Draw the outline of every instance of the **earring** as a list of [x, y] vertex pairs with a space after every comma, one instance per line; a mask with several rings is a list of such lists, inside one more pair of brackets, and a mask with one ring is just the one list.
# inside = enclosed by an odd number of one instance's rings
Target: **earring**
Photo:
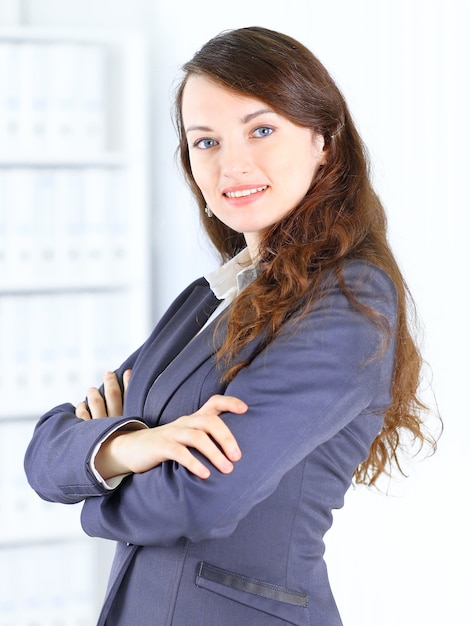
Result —
[[205, 210], [206, 215], [210, 218], [213, 216], [213, 212], [211, 210], [208, 206], [209, 205], [206, 205]]

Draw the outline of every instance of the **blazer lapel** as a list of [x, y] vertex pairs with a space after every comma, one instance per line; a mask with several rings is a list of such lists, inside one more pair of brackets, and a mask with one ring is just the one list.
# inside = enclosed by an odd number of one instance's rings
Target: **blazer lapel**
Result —
[[152, 384], [153, 393], [148, 394], [144, 407], [145, 415], [152, 415], [158, 420], [169, 398], [173, 395], [180, 385], [200, 367], [203, 362], [212, 357], [222, 343], [225, 332], [225, 326], [224, 321], [214, 333], [216, 319], [206, 328], [187, 342]]
[[[144, 346], [133, 368], [132, 383], [133, 379], [138, 384], [129, 386], [126, 405], [127, 411], [133, 414], [158, 416], [168, 398], [189, 372], [194, 370], [203, 361], [211, 356], [215, 348], [213, 333], [214, 325], [212, 324], [203, 331], [199, 332], [214, 311], [220, 303], [205, 284], [194, 287], [186, 299], [165, 316]], [[159, 380], [160, 393], [148, 393], [156, 385]], [[140, 393], [134, 397], [134, 391]]]
[[[128, 393], [130, 402], [126, 404], [130, 414], [142, 416], [156, 425], [168, 401], [187, 378], [193, 374], [205, 361], [211, 358], [222, 344], [226, 335], [227, 324], [223, 320], [216, 328], [216, 319], [203, 330], [200, 330], [220, 303], [209, 289], [207, 283], [193, 287], [191, 294], [163, 319], [144, 348], [135, 365]], [[239, 356], [242, 360], [249, 359], [263, 346], [263, 332], [259, 337], [244, 347]], [[140, 390], [139, 397], [132, 401], [133, 391], [133, 379], [139, 381], [135, 388]]]

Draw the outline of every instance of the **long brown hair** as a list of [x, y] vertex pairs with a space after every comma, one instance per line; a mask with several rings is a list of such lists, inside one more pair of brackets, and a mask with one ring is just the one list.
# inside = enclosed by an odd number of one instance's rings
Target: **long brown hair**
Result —
[[[211, 40], [183, 67], [184, 75], [176, 95], [175, 117], [180, 139], [179, 152], [184, 174], [197, 201], [205, 231], [225, 261], [245, 247], [244, 237], [216, 218], [204, 218], [205, 201], [192, 175], [187, 142], [182, 121], [182, 98], [187, 78], [193, 74], [202, 75], [233, 91], [262, 101], [295, 124], [312, 129], [323, 137], [327, 151], [327, 163], [319, 168], [306, 195], [299, 205], [263, 234], [260, 245], [260, 273], [255, 282], [243, 291], [227, 314], [228, 333], [218, 355], [228, 366], [224, 378], [229, 381], [247, 362], [237, 362], [237, 356], [245, 345], [263, 332], [265, 344], [274, 338], [287, 320], [306, 311], [320, 293], [327, 272], [333, 271], [342, 285], [342, 265], [348, 259], [356, 258], [370, 261], [385, 270], [393, 281], [398, 293], [398, 309], [395, 364], [392, 385], [392, 402], [386, 411], [383, 429], [373, 442], [368, 459], [357, 468], [354, 476], [357, 482], [373, 485], [383, 472], [388, 473], [393, 465], [401, 466], [397, 455], [405, 435], [422, 446], [427, 441], [434, 449], [435, 441], [425, 431], [421, 417], [424, 407], [418, 396], [422, 359], [409, 330], [408, 309], [410, 298], [407, 287], [387, 241], [385, 211], [370, 182], [367, 152], [355, 127], [343, 96], [325, 68], [307, 48], [289, 36], [258, 26], [224, 32]], [[347, 295], [361, 309], [353, 294]], [[375, 311], [363, 311], [375, 319]]]

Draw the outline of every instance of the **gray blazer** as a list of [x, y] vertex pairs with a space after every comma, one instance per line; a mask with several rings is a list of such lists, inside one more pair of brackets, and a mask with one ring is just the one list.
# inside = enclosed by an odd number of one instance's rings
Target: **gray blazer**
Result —
[[[83, 502], [82, 522], [85, 533], [118, 541], [104, 606], [97, 624], [111, 626], [272, 626], [286, 624], [301, 626], [339, 626], [341, 622], [329, 585], [325, 563], [323, 536], [332, 524], [332, 509], [341, 508], [355, 468], [367, 456], [370, 444], [382, 426], [384, 412], [390, 401], [396, 315], [396, 293], [390, 279], [380, 269], [362, 261], [349, 262], [343, 275], [362, 303], [380, 313], [389, 322], [390, 335], [352, 306], [336, 282], [330, 285], [324, 296], [301, 321], [286, 324], [280, 335], [262, 351], [255, 343], [246, 348], [246, 355], [257, 354], [227, 387], [221, 383], [214, 357], [215, 346], [221, 341], [224, 329], [214, 338], [213, 323], [196, 335], [218, 304], [204, 278], [190, 285], [172, 305], [147, 342], [116, 371], [120, 377], [126, 368], [133, 367], [123, 417], [84, 421], [75, 418], [72, 404], [60, 405], [40, 419], [25, 457], [25, 467], [31, 486], [46, 500], [67, 503]], [[223, 415], [244, 454], [231, 474], [223, 475], [214, 470], [208, 480], [199, 479], [172, 461], [144, 473], [130, 476], [112, 492], [105, 492], [88, 467], [92, 449], [108, 431], [132, 416], [153, 427], [196, 411], [212, 394], [226, 393], [243, 399], [250, 407], [245, 415]]]

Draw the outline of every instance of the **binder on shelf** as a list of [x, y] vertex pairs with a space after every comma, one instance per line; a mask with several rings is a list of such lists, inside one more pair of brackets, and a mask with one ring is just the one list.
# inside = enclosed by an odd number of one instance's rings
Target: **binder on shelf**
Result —
[[132, 267], [132, 259], [136, 256], [131, 253], [130, 246], [132, 219], [132, 211], [133, 201], [129, 196], [129, 180], [125, 173], [118, 170], [109, 169], [108, 172], [109, 179], [107, 201], [107, 220], [109, 231], [110, 244], [109, 247], [109, 262], [113, 272], [124, 281], [131, 280], [135, 278], [132, 273], [138, 269]]
[[28, 168], [15, 169], [11, 168], [1, 171], [0, 193], [2, 218], [0, 220], [0, 235], [4, 233], [0, 264], [3, 270], [0, 276], [0, 289], [20, 285], [30, 286], [36, 281], [47, 281], [51, 283], [55, 278], [57, 266], [55, 249], [57, 223], [54, 202], [54, 174], [48, 170]]
[[65, 295], [59, 295], [54, 298], [54, 305], [57, 315], [57, 325], [54, 330], [55, 336], [54, 340], [58, 347], [57, 360], [54, 371], [54, 386], [51, 390], [49, 401], [50, 405], [65, 401], [71, 402], [75, 405], [85, 398], [87, 389], [95, 383], [87, 369], [87, 363], [85, 358], [86, 346], [95, 341], [95, 335], [93, 327], [88, 327], [84, 322], [84, 295], [73, 297]]
[[77, 149], [79, 139], [76, 132], [76, 121], [78, 113], [77, 100], [77, 82], [79, 75], [79, 46], [71, 43], [56, 43], [48, 45], [48, 69], [50, 76], [50, 91], [48, 112], [50, 133], [47, 139], [52, 153], [70, 152]]
[[11, 154], [17, 152], [19, 144], [21, 123], [20, 112], [20, 87], [18, 78], [20, 71], [20, 50], [21, 44], [18, 42], [0, 41], [0, 148], [3, 154]]
[[0, 300], [0, 318], [2, 322], [0, 329], [2, 351], [2, 357], [0, 361], [0, 367], [3, 390], [2, 402], [0, 406], [0, 416], [4, 418], [14, 417], [20, 414], [27, 406], [30, 387], [30, 371], [28, 367], [30, 356], [29, 329], [28, 297], [24, 295], [16, 296], [3, 296]]
[[128, 293], [113, 292], [88, 295], [84, 302], [84, 322], [89, 334], [93, 333], [94, 340], [88, 343], [88, 349], [84, 360], [86, 373], [93, 378], [84, 389], [91, 385], [97, 386], [103, 382], [103, 376], [106, 371], [115, 369], [138, 347], [137, 343], [133, 343], [133, 333], [132, 328], [133, 318], [130, 314], [132, 310], [132, 305]]
[[96, 44], [86, 44], [81, 47], [79, 56], [80, 68], [80, 91], [78, 95], [78, 105], [77, 132], [80, 139], [80, 149], [85, 152], [104, 151], [107, 144], [107, 131], [106, 124], [107, 110], [106, 93], [109, 82], [107, 74], [106, 59], [106, 51], [103, 45]]
[[33, 169], [26, 168], [21, 170], [11, 169], [4, 171], [4, 205], [2, 209], [6, 216], [5, 274], [0, 277], [0, 284], [12, 285], [29, 280], [34, 273], [34, 206], [33, 195], [36, 173]]
[[83, 212], [83, 172], [79, 169], [70, 169], [66, 170], [57, 170], [55, 176], [55, 189], [54, 200], [56, 208], [56, 226], [57, 230], [56, 253], [56, 258], [58, 266], [57, 277], [60, 284], [75, 284], [84, 279], [84, 258], [85, 228]]
[[0, 407], [0, 420], [25, 416], [38, 417], [53, 406], [66, 402], [77, 403], [84, 399], [89, 386], [99, 386], [102, 382], [105, 371], [117, 368], [127, 356], [139, 346], [143, 339], [140, 325], [136, 322], [141, 314], [138, 303], [134, 303], [126, 290], [100, 292], [78, 292], [49, 294], [33, 293], [3, 295], [0, 299], [0, 388], [2, 400]]
[[32, 42], [21, 42], [19, 49], [20, 54], [19, 65], [19, 73], [17, 79], [19, 83], [20, 111], [20, 118], [19, 151], [26, 154], [40, 154], [47, 150], [48, 144], [49, 127], [48, 112], [49, 74], [47, 70], [48, 44]]
[[127, 195], [127, 177], [125, 172], [108, 168], [53, 169], [49, 168], [8, 168], [0, 171], [0, 290], [15, 287], [29, 288], [33, 285], [54, 287], [54, 285], [73, 286], [125, 285], [132, 277], [132, 261], [136, 248], [131, 255], [131, 215]]
[[6, 251], [7, 243], [7, 232], [8, 220], [6, 200], [6, 196], [7, 192], [6, 188], [7, 182], [7, 172], [0, 169], [0, 284], [2, 283], [2, 279], [5, 275], [7, 263]]
[[2, 300], [0, 298], [0, 354], [3, 358], [0, 358], [0, 397], [6, 397], [8, 386], [7, 376], [8, 374], [8, 368], [6, 346], [7, 342], [6, 319], [6, 315], [5, 308], [2, 304]]
[[52, 151], [60, 152], [77, 151], [82, 152], [104, 151], [106, 136], [106, 86], [105, 51], [102, 45], [67, 43], [49, 44], [48, 68], [50, 75], [50, 94], [49, 110], [51, 134], [50, 139]]
[[108, 170], [94, 169], [85, 170], [82, 178], [83, 192], [83, 206], [84, 224], [85, 228], [84, 247], [85, 256], [84, 271], [88, 276], [93, 277], [99, 282], [107, 277], [109, 238], [109, 225], [106, 218], [108, 187]]
[[54, 172], [46, 169], [40, 169], [35, 172], [33, 193], [31, 199], [32, 205], [33, 243], [33, 268], [32, 277], [41, 282], [55, 281], [58, 268], [56, 256], [56, 244], [57, 212], [59, 208], [55, 202], [55, 192], [56, 176]]
[[0, 154], [6, 158], [37, 157], [42, 158], [46, 154], [54, 155], [67, 154], [74, 156], [100, 154], [106, 152], [108, 144], [107, 81], [106, 53], [103, 46], [74, 44], [13, 42], [0, 40]]
[[[60, 311], [58, 305], [58, 296], [29, 296], [27, 306], [28, 316], [30, 352], [26, 375], [29, 382], [28, 396], [35, 399], [36, 406], [29, 402], [29, 413], [36, 411], [42, 412], [61, 402], [65, 396], [61, 395], [60, 383], [62, 364], [60, 359], [62, 348], [57, 330], [61, 322]], [[52, 401], [48, 405], [48, 399]]]

